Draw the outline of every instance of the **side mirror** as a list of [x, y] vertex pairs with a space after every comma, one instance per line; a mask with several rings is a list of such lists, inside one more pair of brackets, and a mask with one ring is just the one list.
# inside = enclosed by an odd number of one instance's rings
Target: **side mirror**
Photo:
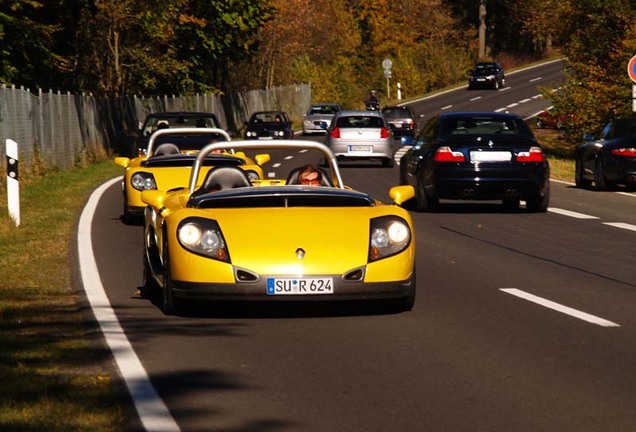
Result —
[[128, 168], [130, 160], [128, 157], [116, 157], [114, 160], [115, 164], [116, 164], [124, 168]]
[[261, 166], [270, 161], [271, 159], [269, 154], [258, 154], [255, 156], [255, 160], [258, 165]]
[[156, 209], [163, 209], [165, 200], [166, 196], [166, 192], [155, 190], [145, 190], [141, 192], [141, 201], [150, 206]]
[[415, 190], [413, 186], [409, 185], [404, 185], [400, 186], [396, 186], [389, 189], [389, 195], [392, 200], [394, 204], [402, 206], [401, 205], [415, 197]]

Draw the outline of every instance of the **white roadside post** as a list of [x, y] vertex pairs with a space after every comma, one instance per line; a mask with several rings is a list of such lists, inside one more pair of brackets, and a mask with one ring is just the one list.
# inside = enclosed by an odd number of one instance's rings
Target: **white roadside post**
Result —
[[14, 141], [7, 138], [6, 143], [7, 171], [7, 184], [8, 206], [9, 213], [17, 226], [20, 226], [20, 212], [19, 189], [18, 164], [18, 144]]

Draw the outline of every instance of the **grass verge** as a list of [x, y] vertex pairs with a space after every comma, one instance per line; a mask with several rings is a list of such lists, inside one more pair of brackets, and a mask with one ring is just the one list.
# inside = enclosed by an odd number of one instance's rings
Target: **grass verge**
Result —
[[112, 381], [109, 371], [110, 354], [100, 342], [100, 334], [85, 319], [79, 295], [73, 290], [70, 245], [79, 214], [88, 196], [97, 185], [120, 174], [122, 169], [107, 161], [85, 167], [64, 171], [20, 182], [21, 225], [17, 228], [8, 215], [6, 181], [0, 184], [0, 347], [0, 374], [3, 378], [0, 388], [0, 430], [5, 432], [22, 431], [121, 431], [126, 429], [125, 412], [119, 388]]

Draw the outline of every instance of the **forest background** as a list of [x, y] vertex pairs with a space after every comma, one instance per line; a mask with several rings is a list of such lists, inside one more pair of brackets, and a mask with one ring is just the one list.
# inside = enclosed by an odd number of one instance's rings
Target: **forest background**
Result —
[[572, 139], [578, 139], [583, 131], [597, 130], [607, 119], [632, 115], [631, 83], [625, 70], [629, 60], [636, 52], [636, 3], [631, 0], [482, 0], [311, 0], [0, 0], [0, 84], [104, 95], [148, 95], [208, 93], [218, 94], [297, 83], [311, 83], [314, 101], [337, 101], [350, 108], [358, 107], [370, 89], [385, 90], [382, 59], [392, 59], [392, 82], [399, 82], [406, 98], [462, 82], [478, 58], [479, 5], [485, 6], [487, 58], [497, 59], [507, 69], [558, 53], [569, 60], [564, 85], [557, 94], [545, 88], [546, 95], [559, 110], [577, 113], [570, 128]]

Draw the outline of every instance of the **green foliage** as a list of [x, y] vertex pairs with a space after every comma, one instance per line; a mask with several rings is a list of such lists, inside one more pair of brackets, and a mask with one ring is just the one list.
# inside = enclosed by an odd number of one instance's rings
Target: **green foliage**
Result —
[[597, 133], [609, 119], [627, 117], [633, 115], [631, 94], [632, 84], [627, 74], [627, 64], [632, 55], [636, 54], [636, 7], [631, 1], [625, 0], [612, 1], [592, 0], [581, 2], [572, 0], [559, 3], [557, 20], [560, 24], [557, 36], [563, 46], [563, 52], [568, 58], [571, 67], [566, 71], [564, 84], [558, 92], [554, 92], [549, 89], [543, 89], [544, 96], [552, 101], [556, 109], [561, 112], [574, 114], [568, 126], [566, 137], [569, 145], [580, 141], [583, 133]]

